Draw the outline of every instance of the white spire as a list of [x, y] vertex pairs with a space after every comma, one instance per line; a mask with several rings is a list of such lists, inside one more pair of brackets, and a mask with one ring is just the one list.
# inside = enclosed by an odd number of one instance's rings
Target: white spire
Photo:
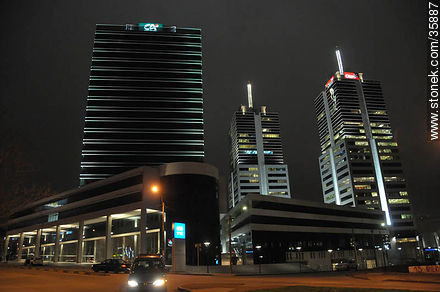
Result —
[[247, 86], [248, 98], [248, 102], [249, 108], [253, 108], [252, 92], [252, 86], [249, 80]]
[[344, 73], [344, 71], [342, 61], [341, 55], [340, 51], [338, 47], [336, 47], [336, 54], [339, 70], [340, 74], [343, 75]]

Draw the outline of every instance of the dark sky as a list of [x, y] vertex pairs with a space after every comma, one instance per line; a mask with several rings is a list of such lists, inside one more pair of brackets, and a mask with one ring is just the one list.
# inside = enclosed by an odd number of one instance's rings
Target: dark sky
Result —
[[0, 93], [1, 130], [26, 141], [30, 159], [39, 166], [40, 183], [48, 182], [58, 191], [78, 186], [82, 132], [95, 23], [122, 23], [155, 22], [186, 27], [201, 27], [203, 36], [203, 63], [206, 161], [218, 167], [223, 175], [227, 175], [228, 147], [227, 133], [232, 113], [242, 103], [246, 102], [246, 81], [253, 81], [254, 105], [268, 105], [269, 110], [280, 112], [284, 150], [289, 168], [294, 198], [322, 201], [318, 167], [319, 145], [313, 100], [328, 79], [338, 69], [333, 48], [340, 45], [346, 71], [364, 72], [365, 78], [381, 81], [394, 133], [399, 144], [410, 191], [417, 214], [435, 214], [440, 204], [440, 144], [426, 143], [425, 115], [426, 73], [425, 1], [327, 1], [254, 1], [108, 1], [2, 1], [1, 18]]

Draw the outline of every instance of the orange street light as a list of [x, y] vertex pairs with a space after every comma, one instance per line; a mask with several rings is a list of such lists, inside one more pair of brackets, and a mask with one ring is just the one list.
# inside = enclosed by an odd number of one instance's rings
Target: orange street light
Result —
[[[165, 258], [165, 250], [164, 245], [165, 247], [165, 242], [166, 238], [165, 237], [165, 219], [164, 215], [165, 216], [164, 212], [165, 206], [163, 198], [163, 194], [160, 193], [159, 195], [160, 195], [162, 211], [162, 241], [161, 248], [162, 252], [161, 253], [164, 260]], [[159, 193], [159, 188], [156, 184], [151, 187], [151, 191], [156, 194]]]

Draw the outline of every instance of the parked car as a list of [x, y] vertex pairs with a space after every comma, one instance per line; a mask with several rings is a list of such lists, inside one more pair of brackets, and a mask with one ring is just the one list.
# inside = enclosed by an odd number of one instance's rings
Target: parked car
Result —
[[154, 254], [155, 255], [141, 255], [135, 259], [132, 265], [130, 273], [128, 280], [128, 291], [136, 291], [140, 290], [155, 291], [167, 291], [167, 281], [166, 276], [167, 270], [164, 263], [162, 256]]
[[25, 264], [26, 265], [38, 265], [42, 266], [43, 264], [43, 258], [41, 257], [30, 257], [26, 258], [24, 265]]
[[111, 272], [118, 273], [123, 272], [128, 273], [130, 270], [130, 264], [125, 261], [121, 259], [107, 259], [102, 262], [98, 264], [94, 264], [91, 269], [95, 272], [103, 271], [106, 272]]
[[340, 271], [345, 270], [343, 271], [350, 270], [355, 270], [357, 269], [357, 265], [355, 261], [356, 260], [349, 260], [343, 259], [334, 264], [334, 268], [336, 271]]

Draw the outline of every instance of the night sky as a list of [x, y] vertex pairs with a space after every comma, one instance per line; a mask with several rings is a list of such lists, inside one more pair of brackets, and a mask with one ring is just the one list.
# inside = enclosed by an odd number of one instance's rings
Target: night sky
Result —
[[49, 183], [57, 192], [79, 186], [81, 144], [95, 23], [123, 23], [154, 22], [185, 27], [201, 27], [203, 39], [203, 61], [205, 144], [206, 161], [218, 167], [222, 175], [228, 176], [228, 130], [233, 111], [246, 101], [246, 81], [253, 81], [254, 106], [267, 105], [269, 111], [279, 111], [281, 118], [281, 128], [285, 155], [289, 168], [293, 198], [322, 201], [318, 161], [320, 150], [313, 101], [329, 78], [338, 69], [333, 47], [340, 45], [345, 71], [364, 72], [364, 78], [381, 81], [395, 137], [400, 145], [401, 156], [416, 215], [437, 214], [440, 203], [440, 143], [426, 143], [426, 120], [426, 70], [425, 1], [327, 1], [180, 1], [2, 1], [1, 17], [0, 68], [0, 130], [5, 136], [26, 142], [29, 160], [39, 166], [37, 183]]

